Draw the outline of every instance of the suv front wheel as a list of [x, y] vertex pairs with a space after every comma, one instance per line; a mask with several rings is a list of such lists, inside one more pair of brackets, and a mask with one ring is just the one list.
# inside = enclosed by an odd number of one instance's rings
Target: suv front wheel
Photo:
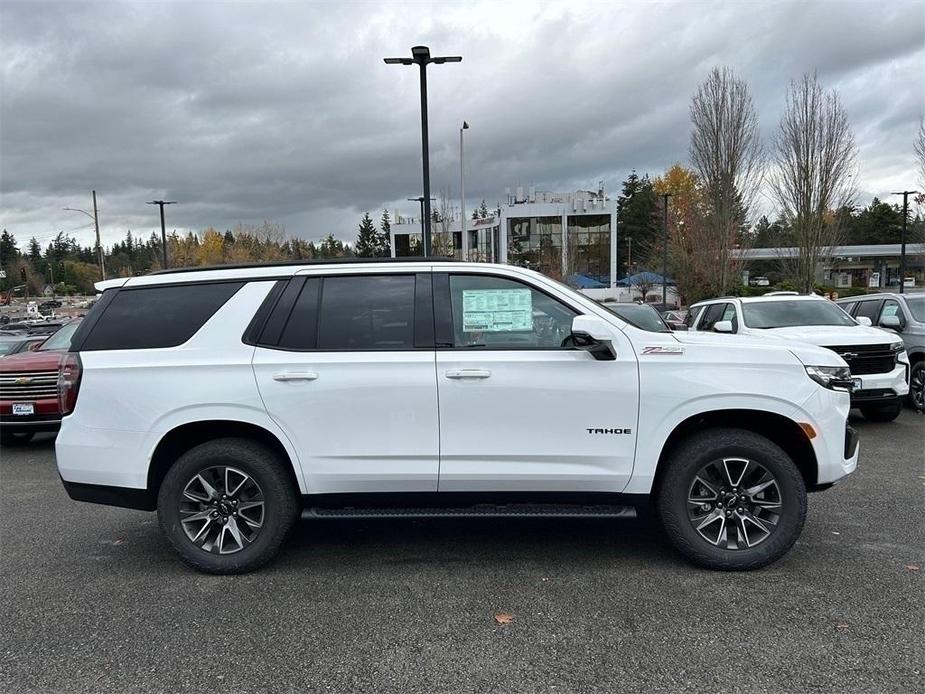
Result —
[[791, 458], [779, 447], [767, 438], [746, 430], [732, 429], [713, 429], [686, 440], [672, 452], [657, 492], [656, 504], [663, 525], [671, 541], [682, 554], [695, 563], [708, 568], [724, 570], [745, 570], [758, 568], [774, 562], [789, 550], [801, 533], [806, 513], [806, 492], [803, 478]]
[[185, 563], [200, 571], [217, 574], [235, 574], [248, 572], [263, 566], [274, 557], [298, 516], [298, 497], [290, 479], [275, 453], [258, 442], [229, 438], [211, 441], [194, 447], [181, 456], [168, 471], [158, 494], [158, 517], [162, 530]]

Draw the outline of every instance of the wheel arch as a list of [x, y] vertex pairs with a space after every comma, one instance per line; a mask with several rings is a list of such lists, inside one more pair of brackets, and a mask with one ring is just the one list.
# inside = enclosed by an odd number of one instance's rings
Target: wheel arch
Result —
[[194, 421], [178, 425], [163, 435], [158, 442], [152, 454], [147, 477], [147, 491], [150, 499], [156, 499], [161, 485], [169, 469], [179, 457], [197, 445], [221, 438], [233, 438], [246, 439], [259, 442], [271, 449], [280, 459], [297, 493], [301, 493], [301, 486], [297, 477], [295, 463], [286, 448], [276, 434], [259, 425], [248, 422], [222, 419]]
[[695, 414], [677, 424], [669, 435], [660, 452], [652, 485], [652, 496], [657, 494], [671, 454], [683, 441], [700, 432], [718, 428], [739, 428], [764, 436], [778, 445], [791, 457], [800, 472], [808, 492], [817, 487], [818, 463], [815, 451], [807, 434], [796, 421], [777, 413], [759, 410], [737, 409], [720, 409]]

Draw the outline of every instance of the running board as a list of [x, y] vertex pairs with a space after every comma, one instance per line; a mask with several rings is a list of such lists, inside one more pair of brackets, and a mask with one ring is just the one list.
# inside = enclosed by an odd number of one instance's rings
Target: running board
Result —
[[519, 517], [594, 518], [611, 518], [632, 519], [638, 517], [634, 506], [618, 505], [523, 504], [480, 504], [467, 507], [400, 508], [396, 507], [388, 508], [343, 507], [339, 508], [315, 507], [305, 508], [302, 512], [302, 519], [319, 519], [323, 518], [344, 519], [388, 518], [474, 518]]

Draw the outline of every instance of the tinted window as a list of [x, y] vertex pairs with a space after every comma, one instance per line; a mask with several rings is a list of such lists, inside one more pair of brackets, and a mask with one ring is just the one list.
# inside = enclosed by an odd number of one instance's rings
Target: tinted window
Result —
[[737, 332], [738, 324], [736, 308], [732, 303], [726, 304], [720, 320], [732, 322], [732, 332]]
[[697, 318], [700, 314], [703, 309], [703, 306], [695, 306], [690, 309], [687, 314], [685, 318], [684, 322], [690, 330], [693, 326]]
[[66, 350], [70, 347], [72, 337], [81, 323], [78, 319], [61, 328], [45, 341], [41, 345], [38, 349], [41, 351]]
[[697, 330], [706, 331], [711, 331], [715, 325], [715, 323], [722, 319], [722, 316], [725, 310], [726, 304], [720, 303], [709, 305], [705, 308], [703, 317], [698, 325]]
[[879, 300], [860, 301], [858, 307], [854, 315], [856, 318], [861, 317], [866, 317], [870, 319], [873, 324], [876, 324], [876, 318], [882, 302]]
[[293, 306], [279, 340], [279, 346], [288, 349], [314, 349], [316, 345], [318, 309], [318, 303], [320, 296], [321, 278], [308, 278], [304, 284]]
[[906, 303], [909, 310], [916, 321], [925, 322], [925, 296], [916, 296], [918, 297], [907, 298]]
[[576, 312], [546, 294], [519, 282], [499, 277], [472, 275], [453, 275], [449, 279], [455, 347], [490, 348], [554, 349], [563, 347], [563, 343], [571, 334], [571, 324]]
[[853, 314], [853, 310], [857, 304], [857, 302], [853, 302], [843, 303], [839, 302], [838, 304], [844, 311], [850, 315]]
[[317, 345], [320, 350], [381, 350], [412, 349], [414, 345], [414, 311], [415, 277], [406, 275], [329, 277], [324, 279], [321, 295]]
[[244, 285], [241, 281], [224, 283], [194, 284], [119, 290], [80, 347], [82, 351], [96, 350], [159, 348], [177, 346], [189, 340], [216, 311]]

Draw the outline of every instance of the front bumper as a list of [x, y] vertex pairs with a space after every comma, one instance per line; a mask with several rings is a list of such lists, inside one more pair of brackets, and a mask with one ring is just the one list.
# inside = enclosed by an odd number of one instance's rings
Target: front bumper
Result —
[[861, 389], [855, 389], [851, 395], [851, 404], [853, 408], [863, 405], [890, 404], [903, 398], [908, 394], [909, 390], [908, 380], [909, 376], [909, 364], [898, 360], [895, 368], [890, 372], [878, 374], [868, 374], [852, 377], [861, 381]]
[[20, 433], [29, 432], [55, 432], [59, 430], [61, 425], [61, 417], [58, 413], [51, 415], [34, 415], [19, 417], [15, 417], [11, 415], [0, 415], [0, 429], [6, 432]]

